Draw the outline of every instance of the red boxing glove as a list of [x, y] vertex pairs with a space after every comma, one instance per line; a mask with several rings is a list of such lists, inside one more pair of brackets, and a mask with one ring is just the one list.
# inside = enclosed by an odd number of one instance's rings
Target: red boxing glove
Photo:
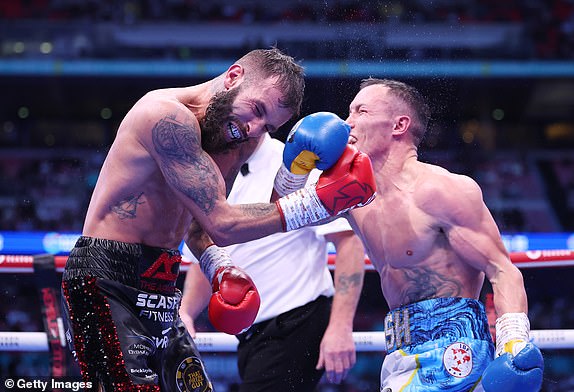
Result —
[[323, 172], [316, 185], [301, 189], [277, 200], [276, 204], [281, 214], [285, 231], [289, 231], [318, 222], [343, 213], [353, 208], [365, 206], [373, 200], [376, 194], [376, 183], [370, 159], [367, 155], [359, 151], [353, 145], [347, 145], [343, 153], [334, 166]]
[[210, 300], [208, 310], [209, 320], [217, 330], [229, 334], [235, 335], [240, 333], [252, 325], [257, 315], [260, 304], [260, 299], [258, 291], [250, 277], [240, 268], [233, 266], [226, 266], [218, 269], [214, 276], [212, 284], [213, 293]]
[[348, 145], [335, 165], [322, 173], [315, 187], [318, 196], [328, 213], [332, 216], [345, 212], [356, 207], [361, 207], [368, 204], [374, 199], [376, 192], [376, 183], [370, 159], [367, 154], [361, 152], [351, 145]]

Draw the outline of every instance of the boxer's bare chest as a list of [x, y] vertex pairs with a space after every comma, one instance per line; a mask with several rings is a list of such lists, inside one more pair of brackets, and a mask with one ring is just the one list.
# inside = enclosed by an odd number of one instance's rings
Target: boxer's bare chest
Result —
[[371, 258], [378, 270], [384, 265], [389, 265], [395, 268], [409, 267], [425, 261], [430, 255], [437, 244], [437, 240], [442, 234], [431, 217], [418, 206], [412, 192], [391, 191], [379, 194], [368, 208], [356, 210], [356, 216], [360, 222], [361, 235]]

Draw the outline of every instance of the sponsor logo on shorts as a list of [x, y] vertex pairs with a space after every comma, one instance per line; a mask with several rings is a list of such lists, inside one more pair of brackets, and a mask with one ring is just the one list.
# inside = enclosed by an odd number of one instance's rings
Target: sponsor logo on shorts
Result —
[[172, 284], [159, 284], [156, 282], [149, 282], [142, 280], [140, 282], [140, 288], [145, 291], [156, 292], [162, 293], [165, 294], [174, 294], [176, 290], [176, 287]]
[[151, 337], [140, 335], [129, 335], [125, 337], [127, 338], [126, 343], [129, 343], [126, 350], [122, 350], [125, 355], [136, 356], [151, 356], [156, 352], [155, 337]]
[[155, 346], [159, 349], [164, 349], [168, 346], [169, 340], [168, 336], [167, 335], [173, 327], [168, 327], [168, 328], [161, 331], [161, 337], [157, 336], [152, 336]]
[[126, 337], [130, 340], [137, 340], [128, 346], [126, 350], [123, 350], [125, 357], [125, 366], [127, 371], [131, 374], [139, 378], [147, 380], [153, 380], [157, 382], [158, 375], [151, 369], [145, 366], [149, 357], [154, 354], [156, 350], [151, 340], [144, 336], [133, 335]]
[[201, 361], [196, 357], [188, 357], [181, 362], [176, 371], [176, 383], [180, 392], [209, 392], [213, 391], [211, 383], [207, 378]]
[[137, 296], [136, 306], [141, 308], [152, 309], [162, 309], [169, 310], [176, 309], [179, 304], [179, 297], [174, 297], [157, 294], [139, 293]]
[[157, 374], [150, 369], [145, 368], [141, 368], [137, 369], [138, 368], [131, 368], [133, 369], [129, 369], [130, 373], [142, 378], [149, 379], [155, 379], [157, 378]]
[[181, 259], [181, 255], [170, 254], [164, 251], [151, 266], [140, 275], [140, 289], [147, 291], [157, 292], [165, 294], [172, 294], [176, 292], [175, 282], [178, 276]]
[[158, 311], [152, 310], [142, 309], [139, 314], [139, 318], [145, 318], [154, 321], [165, 323], [170, 323], [174, 321], [174, 311]]
[[141, 276], [141, 278], [156, 279], [169, 282], [173, 282], [178, 278], [179, 265], [181, 261], [181, 256], [177, 255], [171, 255], [167, 253], [162, 253], [158, 258]]
[[134, 355], [139, 356], [141, 355], [148, 356], [152, 355], [155, 351], [155, 348], [150, 346], [147, 342], [146, 340], [145, 342], [139, 343], [134, 343], [127, 347], [127, 353], [130, 355]]
[[403, 309], [388, 313], [385, 318], [384, 322], [385, 334], [385, 341], [388, 353], [405, 346], [411, 345], [410, 324], [408, 309]]
[[473, 364], [472, 352], [470, 347], [463, 343], [458, 342], [452, 344], [447, 347], [443, 355], [443, 364], [447, 372], [451, 375], [458, 378], [463, 378], [468, 376], [472, 372]]

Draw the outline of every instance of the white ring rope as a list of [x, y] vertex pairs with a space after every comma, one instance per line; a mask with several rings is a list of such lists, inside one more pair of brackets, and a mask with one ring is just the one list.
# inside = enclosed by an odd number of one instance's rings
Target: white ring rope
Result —
[[[0, 351], [10, 351], [29, 352], [33, 351], [42, 352], [48, 351], [47, 335], [43, 332], [0, 332]], [[531, 341], [537, 345], [540, 349], [574, 349], [574, 330], [570, 329], [556, 329], [554, 330], [532, 330], [530, 334]], [[238, 341], [235, 336], [217, 332], [198, 332], [194, 340], [200, 352], [236, 352]], [[354, 332], [353, 336], [357, 352], [384, 352], [386, 348], [385, 341], [385, 334], [381, 331], [376, 331], [372, 332]]]

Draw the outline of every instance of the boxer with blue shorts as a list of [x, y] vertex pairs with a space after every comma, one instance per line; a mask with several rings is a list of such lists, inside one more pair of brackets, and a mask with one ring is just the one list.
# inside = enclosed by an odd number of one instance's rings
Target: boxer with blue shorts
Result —
[[483, 390], [479, 385], [482, 373], [494, 356], [494, 348], [484, 307], [478, 300], [464, 298], [436, 298], [418, 302], [397, 308], [388, 313], [385, 319], [385, 335], [387, 347], [387, 355], [384, 361], [381, 373], [381, 391], [442, 391], [446, 390], [469, 391]]
[[[414, 87], [398, 80], [369, 78], [362, 81], [359, 89], [349, 106], [349, 115], [346, 121], [351, 127], [349, 141], [370, 157], [375, 171], [378, 197], [370, 205], [349, 212], [348, 221], [363, 241], [369, 259], [379, 274], [382, 292], [391, 312], [386, 321], [389, 351], [381, 373], [381, 392], [434, 391], [539, 392], [542, 386], [544, 363], [542, 353], [530, 340], [530, 327], [527, 296], [522, 274], [509, 258], [496, 223], [484, 201], [480, 185], [471, 178], [436, 165], [418, 160], [418, 148], [425, 135], [431, 116], [431, 108], [426, 98]], [[495, 348], [490, 336], [483, 306], [477, 301], [486, 279], [492, 288], [495, 321]]]

